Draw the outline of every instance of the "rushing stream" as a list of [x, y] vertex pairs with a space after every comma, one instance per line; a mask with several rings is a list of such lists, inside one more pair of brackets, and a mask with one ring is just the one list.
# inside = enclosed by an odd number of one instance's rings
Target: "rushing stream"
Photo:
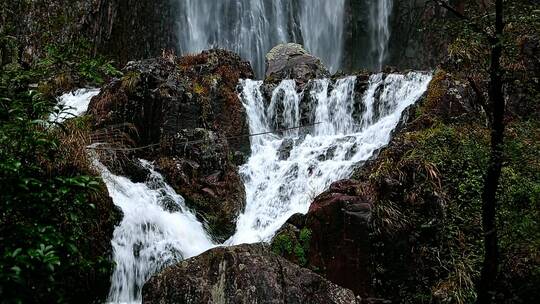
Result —
[[[294, 80], [284, 80], [274, 91], [271, 100], [265, 101], [261, 91], [262, 81], [242, 80], [240, 96], [246, 110], [251, 134], [274, 130], [279, 125], [286, 128], [303, 124], [310, 127], [287, 131], [281, 134], [267, 134], [251, 138], [252, 154], [247, 163], [240, 167], [247, 195], [246, 208], [237, 221], [237, 232], [221, 246], [264, 241], [269, 241], [274, 234], [291, 215], [297, 213], [306, 213], [313, 198], [327, 188], [332, 182], [349, 177], [355, 167], [372, 156], [374, 152], [387, 144], [405, 109], [417, 101], [425, 91], [431, 78], [431, 74], [416, 72], [406, 74], [372, 75], [363, 96], [355, 96], [356, 77], [346, 77], [333, 82], [327, 79], [314, 80], [305, 92], [298, 93]], [[164, 267], [180, 260], [195, 256], [219, 244], [215, 244], [203, 225], [185, 205], [182, 196], [176, 193], [155, 170], [152, 163], [140, 159], [141, 165], [150, 173], [146, 183], [135, 183], [125, 177], [115, 175], [96, 160], [95, 165], [100, 172], [114, 202], [123, 212], [123, 220], [115, 230], [112, 242], [115, 267], [109, 297], [110, 303], [137, 303], [141, 301], [142, 287], [149, 277]], [[79, 103], [86, 103], [91, 95], [79, 94]], [[311, 99], [309, 108], [301, 103]], [[300, 121], [303, 116], [308, 117], [308, 121]]]

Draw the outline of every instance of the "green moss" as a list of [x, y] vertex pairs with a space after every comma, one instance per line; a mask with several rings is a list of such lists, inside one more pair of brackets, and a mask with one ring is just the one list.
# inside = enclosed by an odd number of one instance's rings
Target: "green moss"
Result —
[[273, 241], [272, 244], [272, 251], [277, 254], [283, 256], [292, 254], [293, 250], [293, 243], [288, 235], [284, 234], [279, 234], [281, 235], [276, 236]]
[[308, 267], [308, 255], [310, 247], [311, 237], [312, 233], [310, 229], [304, 227], [299, 232], [287, 231], [282, 232], [276, 236], [272, 242], [272, 251], [277, 254], [282, 256], [294, 262], [303, 267]]

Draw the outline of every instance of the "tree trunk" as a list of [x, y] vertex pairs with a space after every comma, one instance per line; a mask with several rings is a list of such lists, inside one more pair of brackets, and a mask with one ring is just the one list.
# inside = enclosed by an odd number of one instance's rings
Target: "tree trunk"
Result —
[[499, 264], [499, 258], [496, 219], [497, 191], [499, 184], [503, 160], [504, 122], [505, 104], [503, 92], [502, 69], [500, 63], [503, 48], [501, 39], [504, 27], [503, 20], [503, 5], [502, 0], [496, 0], [496, 9], [495, 36], [490, 39], [491, 49], [490, 81], [488, 94], [492, 112], [491, 153], [484, 185], [482, 196], [483, 212], [482, 217], [484, 233], [484, 243], [485, 253], [482, 271], [480, 280], [477, 286], [477, 304], [483, 304], [491, 303], [495, 294], [495, 290]]

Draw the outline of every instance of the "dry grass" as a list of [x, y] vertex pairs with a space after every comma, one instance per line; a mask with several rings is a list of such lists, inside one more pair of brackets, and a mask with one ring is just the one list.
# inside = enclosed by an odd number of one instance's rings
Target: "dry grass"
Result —
[[394, 203], [390, 201], [381, 201], [373, 205], [373, 218], [372, 227], [375, 234], [380, 235], [384, 234], [390, 236], [395, 235], [407, 229], [410, 224], [400, 210], [400, 208]]

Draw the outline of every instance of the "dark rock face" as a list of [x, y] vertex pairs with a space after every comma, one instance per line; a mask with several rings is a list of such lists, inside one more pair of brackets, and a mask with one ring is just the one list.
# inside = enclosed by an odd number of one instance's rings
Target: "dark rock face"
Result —
[[356, 303], [355, 296], [351, 291], [330, 283], [320, 276], [306, 269], [300, 267], [272, 253], [263, 244], [255, 244], [213, 249], [197, 257], [182, 262], [166, 269], [149, 280], [145, 285], [143, 291], [143, 304], [158, 303], [289, 303], [337, 303], [347, 304]]
[[176, 39], [175, 13], [177, 8], [174, 1], [158, 0], [152, 2], [132, 0], [98, 0], [92, 1], [70, 0], [38, 0], [36, 1], [6, 1], [8, 14], [0, 16], [1, 23], [10, 24], [18, 24], [12, 35], [17, 37], [23, 47], [20, 51], [22, 61], [30, 64], [45, 53], [45, 47], [51, 44], [76, 44], [84, 40], [94, 46], [94, 51], [114, 59], [120, 64], [124, 64], [129, 60], [146, 58], [158, 56], [165, 49], [175, 49], [177, 44]]
[[300, 44], [288, 43], [286, 44], [281, 44], [273, 48], [266, 56], [266, 69], [265, 84], [276, 84], [285, 79], [295, 79], [297, 84], [301, 87], [306, 84], [311, 79], [325, 78], [330, 76], [330, 72], [328, 70], [322, 63], [320, 59], [308, 53]]
[[478, 115], [485, 106], [485, 101], [483, 96], [480, 92], [478, 88], [473, 87], [470, 82], [465, 81], [462, 79], [458, 79], [440, 69], [435, 75], [427, 95], [425, 102], [424, 110], [434, 117], [447, 121], [454, 121], [460, 119], [474, 119], [482, 116]]
[[[213, 50], [194, 56], [161, 58], [129, 63], [124, 70], [124, 78], [113, 81], [103, 88], [101, 93], [92, 100], [88, 113], [93, 116], [97, 133], [102, 134], [95, 140], [123, 146], [144, 148], [128, 151], [127, 159], [142, 158], [155, 161], [158, 168], [177, 191], [184, 196], [187, 204], [197, 212], [200, 217], [206, 220], [217, 239], [224, 239], [234, 232], [236, 215], [243, 209], [245, 202], [244, 190], [234, 160], [235, 151], [249, 152], [249, 138], [241, 136], [249, 132], [244, 109], [236, 93], [236, 88], [239, 78], [249, 78], [254, 76], [250, 66], [233, 53], [222, 50]], [[116, 171], [136, 179], [142, 175], [127, 162], [121, 161]]]
[[[303, 258], [306, 266], [317, 271], [329, 280], [339, 285], [350, 289], [362, 297], [369, 295], [370, 287], [369, 262], [370, 246], [369, 240], [371, 211], [372, 205], [375, 199], [365, 185], [357, 181], [349, 180], [344, 180], [332, 184], [329, 190], [318, 196], [313, 202], [307, 215], [293, 217], [277, 234], [273, 241], [273, 248], [279, 250], [277, 242], [282, 241], [284, 237], [300, 241], [305, 248], [304, 257], [298, 255], [299, 249], [292, 250], [290, 254], [284, 254], [287, 258], [297, 263]], [[305, 233], [310, 235], [306, 240]]]

